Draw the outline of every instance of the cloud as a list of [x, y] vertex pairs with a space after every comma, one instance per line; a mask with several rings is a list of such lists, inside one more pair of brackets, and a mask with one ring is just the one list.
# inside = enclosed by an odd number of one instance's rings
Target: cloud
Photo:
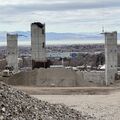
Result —
[[1, 12], [5, 13], [9, 12], [16, 13], [28, 12], [39, 11], [67, 11], [72, 10], [89, 9], [93, 9], [106, 8], [119, 7], [120, 5], [120, 1], [116, 0], [117, 1], [109, 0], [110, 1], [106, 0], [107, 1], [100, 0], [102, 1], [98, 0], [97, 0], [98, 2], [94, 1], [96, 0], [91, 1], [91, 0], [88, 2], [89, 1], [87, 0], [87, 2], [82, 2], [82, 0], [71, 1], [65, 0], [60, 1], [62, 2], [55, 0], [57, 1], [53, 0], [52, 1], [48, 1], [44, 0], [47, 2], [39, 1], [37, 0], [33, 2], [32, 0], [28, 2], [22, 1], [24, 2], [19, 3], [20, 1], [18, 0], [18, 2], [11, 2], [11, 3], [7, 1], [8, 3], [2, 5], [1, 3], [0, 5], [0, 9], [2, 10]]
[[120, 19], [119, 15], [120, 13], [119, 7], [120, 5], [120, 1], [118, 0], [83, 0], [33, 0], [4, 0], [0, 0], [0, 27], [4, 29], [1, 30], [17, 30], [22, 29], [26, 30], [30, 29], [30, 23], [36, 21], [45, 22], [47, 26], [47, 30], [50, 31], [56, 31], [61, 32], [59, 31], [64, 31], [68, 32], [72, 31], [97, 31], [101, 28], [102, 24], [103, 24], [111, 29], [118, 29], [119, 26], [117, 26]]

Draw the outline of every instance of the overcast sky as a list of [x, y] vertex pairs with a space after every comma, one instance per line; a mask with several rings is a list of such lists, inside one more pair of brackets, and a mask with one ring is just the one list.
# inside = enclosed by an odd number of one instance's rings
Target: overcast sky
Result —
[[0, 31], [29, 31], [30, 29], [30, 23], [35, 21], [39, 21], [43, 23], [45, 22], [46, 24], [46, 31], [49, 32], [78, 32], [76, 33], [83, 32], [101, 32], [102, 26], [104, 26], [106, 31], [113, 31], [117, 30], [119, 33], [120, 29], [120, 0], [0, 0]]

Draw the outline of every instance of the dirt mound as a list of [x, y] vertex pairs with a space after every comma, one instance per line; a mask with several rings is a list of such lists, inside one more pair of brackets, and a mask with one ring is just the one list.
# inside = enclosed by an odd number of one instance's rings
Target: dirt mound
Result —
[[81, 115], [83, 114], [73, 109], [71, 109], [64, 105], [56, 104], [51, 104], [47, 102], [42, 101], [31, 97], [27, 94], [21, 91], [15, 89], [10, 86], [7, 85], [1, 82], [0, 83], [0, 120], [92, 120], [96, 119], [92, 117], [87, 114], [88, 115]]
[[[39, 68], [41, 69], [36, 69], [26, 72], [21, 72], [14, 75], [8, 78], [4, 77], [1, 78], [1, 82], [2, 81], [10, 85], [25, 86], [31, 86], [48, 87], [77, 87], [98, 86], [103, 86], [102, 81], [103, 80], [98, 79], [100, 75], [98, 74], [100, 73], [94, 73], [90, 72], [89, 75], [86, 71], [85, 77], [83, 73], [84, 72], [79, 71], [77, 72], [70, 69], [60, 68], [49, 68], [45, 69], [43, 68]], [[96, 77], [97, 75], [97, 79], [96, 81]], [[90, 75], [90, 79], [89, 77]]]

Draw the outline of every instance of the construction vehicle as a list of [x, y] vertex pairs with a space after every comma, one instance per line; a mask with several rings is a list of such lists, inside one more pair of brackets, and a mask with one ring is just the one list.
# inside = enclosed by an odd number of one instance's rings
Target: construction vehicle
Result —
[[2, 77], [11, 77], [9, 76], [13, 75], [13, 67], [11, 66], [12, 67], [7, 66], [6, 65], [5, 70], [2, 71]]

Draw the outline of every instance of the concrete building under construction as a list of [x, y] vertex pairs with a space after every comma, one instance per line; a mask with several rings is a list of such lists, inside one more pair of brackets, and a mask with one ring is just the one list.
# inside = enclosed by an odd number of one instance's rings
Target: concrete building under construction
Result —
[[45, 35], [45, 24], [43, 24], [39, 22], [35, 22], [31, 24], [31, 39], [32, 55], [32, 69], [37, 68], [41, 68], [41, 67], [45, 68], [49, 67], [49, 64], [46, 57], [46, 50]]
[[18, 70], [18, 35], [16, 34], [7, 34], [7, 57], [6, 58], [7, 62], [7, 66], [13, 70], [15, 72], [19, 71]]
[[117, 75], [117, 32], [114, 32], [110, 33], [106, 32], [105, 34], [104, 32], [105, 38], [105, 65], [106, 63], [105, 72], [105, 79], [106, 85], [110, 85], [109, 84], [114, 82], [115, 78], [115, 75]]
[[[59, 87], [71, 87], [90, 86], [102, 86], [106, 84], [107, 85], [111, 85], [109, 84], [114, 83], [116, 75], [117, 75], [117, 32], [106, 32], [104, 33], [105, 39], [105, 70], [91, 70], [85, 71], [87, 70], [81, 70], [70, 68], [61, 67], [61, 68], [57, 66], [55, 69], [55, 67], [51, 67], [47, 69], [44, 68], [46, 68], [50, 65], [47, 59], [46, 53], [45, 38], [45, 25], [37, 22], [31, 24], [31, 33], [32, 59], [32, 67], [34, 70], [28, 71], [22, 71], [16, 74], [11, 77], [6, 81], [8, 84], [17, 85], [35, 86], [48, 87], [54, 86]], [[7, 37], [8, 43], [7, 41], [8, 47], [8, 54], [7, 52], [8, 60], [8, 65], [13, 67], [18, 65], [17, 62], [17, 52], [13, 51], [17, 51], [17, 43], [13, 42], [13, 40], [17, 41], [17, 35], [13, 35], [13, 36], [8, 34]], [[35, 69], [33, 68], [41, 68], [39, 69]], [[120, 72], [118, 72], [119, 76]], [[15, 53], [15, 57], [14, 54], [14, 52]]]

